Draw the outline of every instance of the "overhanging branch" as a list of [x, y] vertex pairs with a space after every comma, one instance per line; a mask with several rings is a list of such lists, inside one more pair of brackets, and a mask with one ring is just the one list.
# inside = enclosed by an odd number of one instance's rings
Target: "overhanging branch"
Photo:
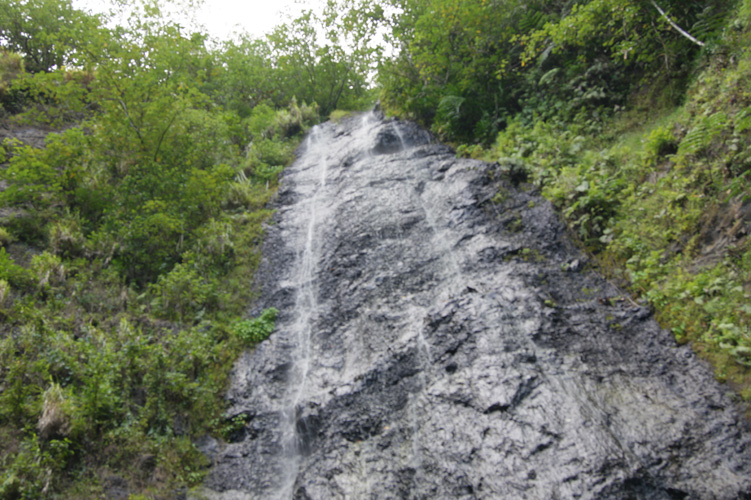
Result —
[[666, 20], [675, 30], [698, 46], [704, 47], [705, 43], [697, 39], [693, 36], [684, 30], [673, 21], [661, 7], [657, 4], [655, 0], [650, 0], [651, 3]]

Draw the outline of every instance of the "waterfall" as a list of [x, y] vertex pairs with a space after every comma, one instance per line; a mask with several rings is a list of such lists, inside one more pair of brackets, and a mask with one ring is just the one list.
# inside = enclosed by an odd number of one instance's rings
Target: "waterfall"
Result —
[[[669, 333], [660, 329], [648, 310], [610, 299], [623, 293], [591, 270], [572, 271], [568, 263], [586, 259], [569, 239], [552, 206], [533, 192], [518, 189], [504, 180], [494, 165], [457, 157], [416, 125], [367, 113], [313, 128], [282, 180], [273, 224], [269, 225], [257, 281], [262, 292], [257, 307], [277, 307], [281, 312], [273, 335], [239, 360], [228, 395], [228, 415], [246, 414], [248, 423], [244, 436], [212, 455], [213, 465], [199, 497], [217, 500], [262, 499], [403, 499], [698, 498], [733, 499], [751, 495], [751, 441], [741, 412], [688, 346], [677, 346]], [[491, 201], [500, 188], [507, 194], [502, 205]]]
[[302, 222], [301, 241], [296, 245], [299, 250], [296, 259], [294, 275], [297, 279], [296, 286], [297, 294], [292, 314], [295, 319], [291, 330], [293, 334], [293, 345], [289, 378], [287, 400], [282, 411], [283, 415], [280, 432], [282, 443], [283, 468], [279, 491], [270, 496], [282, 499], [291, 498], [294, 484], [304, 447], [304, 437], [300, 434], [305, 430], [300, 428], [299, 413], [300, 404], [305, 400], [308, 374], [311, 364], [311, 334], [318, 319], [317, 277], [320, 252], [320, 244], [318, 232], [319, 217], [323, 211], [326, 194], [326, 178], [328, 169], [325, 136], [320, 127], [316, 127], [308, 135], [305, 146], [306, 152], [305, 161], [310, 164], [310, 173], [307, 200], [309, 207], [304, 212], [305, 218]]

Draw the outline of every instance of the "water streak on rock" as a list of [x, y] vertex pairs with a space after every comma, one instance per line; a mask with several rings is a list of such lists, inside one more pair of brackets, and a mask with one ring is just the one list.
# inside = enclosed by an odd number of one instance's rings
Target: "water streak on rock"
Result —
[[[230, 417], [244, 413], [249, 421], [243, 437], [218, 451], [203, 494], [212, 499], [571, 499], [751, 499], [751, 442], [744, 418], [705, 365], [658, 327], [647, 310], [620, 299], [622, 293], [586, 267], [548, 202], [503, 180], [495, 165], [457, 158], [413, 124], [382, 119], [371, 113], [317, 127], [301, 149], [297, 162], [284, 173], [274, 223], [269, 228], [259, 278], [261, 297], [256, 309], [273, 306], [281, 311], [275, 334], [238, 362], [228, 396]], [[490, 201], [500, 188], [506, 193], [502, 204]]]

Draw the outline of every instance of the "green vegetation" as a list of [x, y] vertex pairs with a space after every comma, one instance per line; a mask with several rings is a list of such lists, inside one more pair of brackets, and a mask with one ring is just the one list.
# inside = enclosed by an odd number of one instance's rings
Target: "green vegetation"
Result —
[[[146, 498], [169, 498], [202, 480], [207, 464], [192, 442], [204, 434], [221, 437], [235, 424], [222, 417], [229, 370], [241, 351], [265, 339], [273, 330], [277, 311], [269, 308], [256, 319], [242, 319], [253, 296], [252, 277], [259, 261], [264, 224], [271, 213], [265, 207], [276, 189], [278, 172], [290, 161], [303, 133], [336, 107], [357, 108], [370, 99], [365, 82], [372, 60], [364, 24], [333, 29], [348, 11], [333, 4], [321, 18], [310, 13], [279, 27], [269, 37], [211, 44], [206, 34], [187, 32], [161, 15], [155, 2], [123, 6], [131, 14], [126, 25], [108, 28], [107, 19], [74, 9], [69, 0], [0, 1], [0, 118], [11, 133], [29, 126], [45, 135], [44, 144], [5, 139], [0, 150], [0, 445], [0, 498], [100, 498], [114, 485]], [[310, 39], [320, 25], [329, 27], [329, 40]], [[355, 37], [362, 44], [351, 50], [340, 42]], [[300, 80], [300, 74], [315, 75], [315, 81]], [[286, 36], [306, 32], [307, 39]]]
[[730, 381], [747, 400], [751, 398], [751, 250], [749, 197], [751, 162], [751, 98], [747, 83], [751, 75], [751, 1], [603, 0], [524, 2], [513, 0], [435, 0], [428, 2], [402, 0], [392, 34], [402, 51], [386, 63], [379, 77], [383, 88], [382, 103], [391, 112], [420, 121], [447, 140], [459, 143], [459, 154], [497, 161], [511, 175], [508, 165], [521, 166], [546, 197], [552, 201], [605, 272], [654, 306], [659, 320], [682, 341], [689, 341], [715, 364], [718, 379]]
[[257, 318], [238, 321], [233, 326], [233, 332], [244, 341], [247, 345], [253, 345], [265, 339], [271, 334], [274, 329], [276, 318], [279, 311], [274, 308], [270, 308], [263, 311], [261, 315]]
[[[751, 210], [748, 197], [751, 146], [751, 0], [554, 0], [432, 0], [332, 1], [276, 28], [265, 38], [218, 41], [185, 30], [162, 15], [156, 2], [117, 2], [129, 16], [122, 26], [74, 8], [69, 0], [0, 0], [0, 118], [4, 129], [45, 131], [44, 143], [6, 139], [0, 147], [0, 449], [0, 498], [94, 498], [118, 483], [142, 498], [166, 498], [201, 481], [207, 464], [192, 442], [202, 435], [226, 436], [245, 424], [242, 416], [228, 421], [221, 415], [228, 373], [238, 354], [269, 336], [278, 311], [269, 308], [256, 319], [242, 317], [253, 296], [251, 282], [278, 177], [306, 129], [326, 116], [338, 120], [380, 98], [385, 111], [418, 121], [457, 146], [458, 154], [495, 161], [514, 186], [536, 187], [553, 202], [603, 270], [654, 307], [663, 324], [714, 362], [718, 374], [751, 400]], [[533, 262], [541, 257], [525, 248], [516, 257]], [[505, 222], [508, 231], [524, 230], [518, 217]], [[491, 202], [502, 206], [508, 194], [500, 191]], [[381, 36], [393, 50], [376, 45]]]

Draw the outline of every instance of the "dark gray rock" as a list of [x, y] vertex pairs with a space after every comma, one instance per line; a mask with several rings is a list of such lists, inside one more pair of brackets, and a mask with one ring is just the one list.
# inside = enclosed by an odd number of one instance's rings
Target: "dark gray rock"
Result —
[[[255, 312], [271, 305], [281, 310], [275, 334], [236, 364], [227, 415], [252, 414], [242, 438], [219, 451], [212, 445], [205, 447], [215, 461], [202, 494], [214, 499], [446, 499], [726, 499], [751, 498], [751, 449], [746, 422], [706, 366], [656, 325], [647, 309], [634, 306], [620, 291], [582, 265], [586, 260], [565, 237], [565, 230], [550, 205], [533, 192], [526, 192], [518, 175], [504, 182], [500, 166], [455, 158], [447, 147], [430, 144], [430, 137], [418, 127], [365, 114], [338, 125], [327, 123], [313, 130], [296, 163], [285, 172], [275, 222], [270, 226], [259, 280], [262, 297]], [[508, 194], [501, 205], [489, 201], [500, 187]]]

